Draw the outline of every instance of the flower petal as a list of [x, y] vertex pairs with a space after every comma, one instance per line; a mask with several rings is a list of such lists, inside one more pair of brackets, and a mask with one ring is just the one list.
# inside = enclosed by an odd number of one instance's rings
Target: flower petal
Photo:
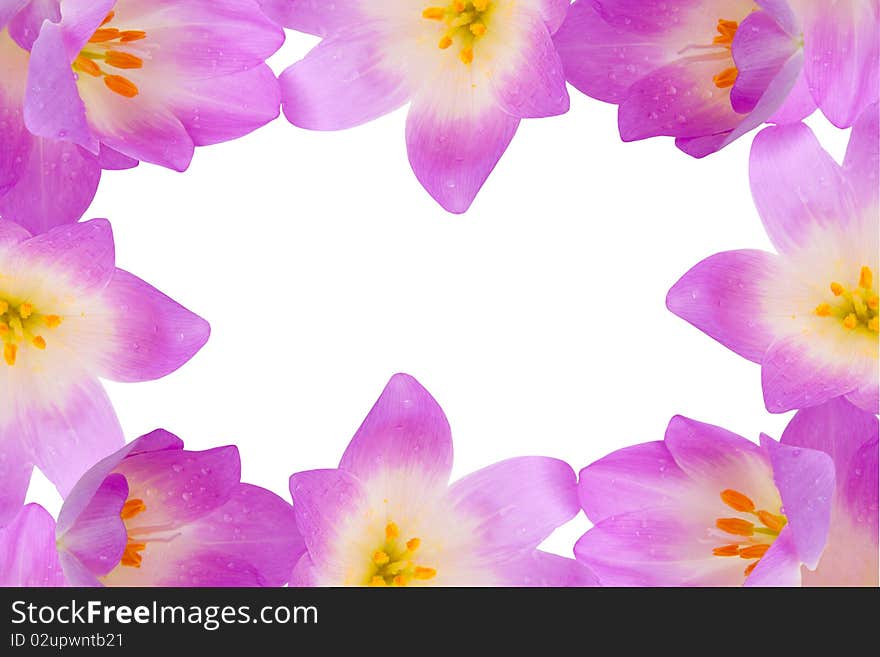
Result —
[[587, 95], [606, 102], [620, 103], [633, 84], [670, 59], [670, 49], [660, 40], [623, 26], [613, 25], [604, 20], [599, 14], [593, 3], [587, 0], [579, 0], [572, 5], [562, 26], [553, 38], [563, 64], [568, 82]]
[[318, 577], [315, 566], [307, 552], [299, 560], [295, 566], [289, 580], [289, 588], [310, 587], [314, 587], [318, 586]]
[[62, 496], [66, 496], [85, 472], [98, 461], [120, 447], [124, 442], [122, 431], [110, 401], [100, 383], [85, 376], [70, 389], [62, 399], [53, 400], [48, 406], [33, 406], [20, 410], [18, 421], [22, 439], [29, 448], [34, 462], [46, 476], [58, 489]]
[[853, 126], [843, 166], [846, 177], [854, 189], [859, 206], [876, 215], [880, 202], [878, 198], [880, 182], [880, 137], [880, 108], [876, 102], [867, 108]]
[[106, 145], [102, 144], [100, 148], [100, 152], [98, 158], [99, 163], [102, 169], [107, 170], [124, 170], [134, 168], [139, 164], [138, 160], [129, 157], [122, 154]]
[[14, 187], [4, 196], [0, 197], [0, 215], [22, 224], [35, 234], [43, 233], [57, 226], [74, 222], [80, 219], [94, 198], [101, 175], [101, 168], [95, 156], [71, 142], [33, 137], [31, 148], [20, 171], [21, 175]]
[[79, 53], [114, 6], [118, 0], [63, 0], [62, 13], [62, 24], [65, 45], [71, 62], [78, 52]]
[[25, 98], [24, 113], [25, 124], [34, 135], [47, 138], [67, 140], [84, 147], [94, 154], [98, 153], [99, 145], [87, 122], [85, 105], [80, 97], [60, 24], [46, 22], [32, 48]]
[[511, 115], [522, 118], [538, 118], [562, 114], [568, 111], [569, 103], [562, 63], [544, 23], [539, 17], [525, 12], [519, 12], [515, 18], [519, 34], [512, 38], [518, 45], [504, 56], [505, 65], [492, 76], [491, 83], [496, 98], [501, 108]]
[[834, 464], [829, 455], [820, 451], [782, 445], [762, 434], [761, 444], [768, 451], [773, 469], [774, 480], [781, 497], [799, 559], [811, 570], [816, 568], [827, 541], [831, 515], [831, 504], [835, 486], [835, 475]]
[[454, 507], [478, 523], [477, 530], [481, 536], [479, 544], [487, 554], [504, 556], [527, 549], [533, 549], [557, 528], [572, 519], [580, 509], [577, 497], [577, 480], [574, 472], [568, 464], [560, 460], [543, 457], [521, 457], [506, 460], [479, 470], [454, 483], [449, 490], [449, 497]]
[[813, 113], [817, 108], [816, 104], [809, 89], [804, 71], [802, 69], [782, 106], [767, 119], [767, 123], [783, 124], [799, 122]]
[[782, 413], [787, 411], [821, 404], [837, 396], [844, 395], [858, 387], [862, 381], [863, 375], [859, 367], [846, 361], [832, 362], [822, 357], [808, 339], [798, 335], [777, 340], [769, 349], [762, 363], [762, 384], [766, 409], [773, 413]]
[[630, 511], [670, 505], [687, 493], [690, 487], [688, 477], [678, 466], [663, 442], [658, 441], [627, 447], [616, 451], [581, 470], [579, 478], [579, 494], [580, 504], [591, 522], [597, 523], [609, 517]]
[[103, 219], [95, 219], [85, 222], [60, 226], [23, 242], [17, 247], [12, 269], [16, 271], [38, 268], [44, 272], [47, 279], [57, 276], [63, 279], [66, 286], [81, 293], [89, 293], [105, 288], [115, 271], [115, 249], [112, 230], [109, 222]]
[[530, 587], [591, 587], [598, 586], [598, 580], [589, 568], [573, 559], [563, 557], [538, 550], [535, 550], [512, 562], [505, 563], [500, 569], [500, 578], [503, 586]]
[[805, 20], [804, 41], [807, 80], [819, 107], [833, 124], [842, 129], [851, 126], [866, 106], [877, 101], [879, 93], [877, 60], [880, 55], [880, 32], [876, 29], [880, 18], [877, 3], [860, 0], [837, 0], [833, 2], [810, 2]]
[[411, 376], [397, 373], [391, 379], [351, 441], [341, 459], [339, 468], [355, 475], [365, 483], [391, 470], [416, 471], [427, 487], [447, 482], [451, 471], [453, 455], [451, 432], [444, 413], [432, 396]]
[[[447, 105], [449, 101], [424, 94], [414, 99], [407, 119], [406, 138], [410, 163], [418, 179], [433, 198], [449, 212], [462, 213], [466, 211], [513, 138], [520, 120], [493, 106], [488, 106], [475, 110], [473, 114], [463, 114]], [[465, 102], [459, 106], [468, 107]]]
[[760, 362], [774, 338], [773, 329], [764, 316], [763, 309], [767, 282], [776, 276], [779, 266], [777, 256], [755, 249], [719, 253], [700, 262], [684, 275], [669, 291], [666, 301], [669, 310], [738, 354], [754, 362]]
[[10, 36], [25, 50], [30, 51], [45, 19], [55, 23], [59, 22], [61, 18], [59, 0], [30, 0], [9, 23], [8, 27]]
[[28, 63], [27, 54], [22, 50], [0, 28], [0, 116], [3, 116], [3, 139], [0, 143], [0, 197], [15, 185], [22, 172], [22, 164], [29, 155], [33, 138], [24, 124], [23, 109]]
[[358, 479], [344, 470], [340, 469], [333, 470], [327, 469], [295, 473], [290, 479], [290, 491], [292, 496], [297, 526], [303, 538], [311, 559], [318, 568], [328, 564], [341, 540], [341, 531], [349, 518], [360, 511], [366, 502], [366, 493]]
[[7, 526], [0, 528], [0, 587], [60, 587], [66, 584], [59, 560], [55, 542], [55, 521], [45, 509], [36, 503], [22, 507], [11, 523]]
[[18, 422], [5, 420], [0, 428], [0, 528], [12, 520], [21, 508], [26, 498], [33, 468], [32, 459], [28, 451], [21, 441], [21, 433], [18, 428]]
[[276, 119], [280, 112], [280, 93], [277, 79], [271, 69], [264, 64], [237, 74], [189, 82], [172, 101], [173, 109], [197, 147], [239, 138]]
[[784, 65], [799, 47], [795, 39], [783, 30], [776, 20], [766, 12], [759, 11], [751, 14], [744, 20], [736, 31], [731, 50], [738, 72], [730, 97], [732, 108], [739, 113], [748, 113], [755, 109], [758, 102]]
[[30, 0], [8, 0], [0, 5], [0, 31], [2, 31], [12, 19]]
[[301, 60], [285, 70], [279, 78], [281, 89], [284, 114], [291, 123], [299, 127], [315, 130], [338, 130], [360, 125], [390, 112], [403, 105], [411, 95], [403, 73], [389, 66], [381, 46], [381, 38], [368, 28], [358, 27], [346, 30], [331, 39], [324, 40]]
[[4, 219], [0, 216], [0, 253], [9, 250], [21, 243], [32, 237], [29, 231], [22, 227], [18, 224]]
[[236, 446], [226, 446], [203, 451], [189, 451], [170, 449], [139, 454], [130, 454], [114, 468], [114, 472], [123, 474], [127, 479], [131, 497], [143, 500], [146, 509], [127, 523], [130, 530], [146, 526], [159, 526], [180, 527], [196, 520], [225, 505], [236, 491], [240, 481], [240, 458]]
[[208, 323], [134, 275], [118, 269], [103, 294], [113, 315], [107, 320], [111, 333], [106, 338], [111, 345], [98, 372], [103, 377], [119, 381], [140, 381], [158, 379], [176, 370], [194, 356], [207, 341], [210, 331]]
[[359, 0], [336, 0], [332, 3], [328, 3], [323, 0], [258, 0], [263, 12], [279, 24], [294, 30], [324, 37], [331, 35], [341, 29], [357, 23], [364, 19], [359, 9]]
[[283, 586], [289, 579], [294, 566], [305, 552], [305, 544], [297, 529], [294, 511], [291, 505], [273, 493], [257, 486], [241, 484], [226, 503], [196, 521], [186, 528], [186, 538], [196, 546], [197, 551], [249, 564], [258, 574], [258, 586]]
[[802, 124], [766, 128], [757, 135], [752, 146], [749, 172], [752, 194], [769, 236], [775, 247], [782, 253], [807, 245], [815, 227], [844, 224], [856, 215], [852, 190], [846, 182], [841, 168], [821, 146], [809, 128]]
[[[57, 535], [60, 549], [69, 552], [87, 569], [95, 576], [101, 576], [111, 571], [119, 562], [124, 552], [128, 538], [125, 524], [120, 515], [123, 506], [128, 498], [129, 490], [125, 477], [119, 474], [110, 474], [102, 483], [76, 521], [65, 533]], [[72, 578], [71, 584], [78, 585]]]
[[754, 570], [746, 580], [745, 587], [795, 587], [800, 586], [802, 581], [801, 570], [801, 562], [790, 527], [785, 527], [764, 556], [760, 560]]

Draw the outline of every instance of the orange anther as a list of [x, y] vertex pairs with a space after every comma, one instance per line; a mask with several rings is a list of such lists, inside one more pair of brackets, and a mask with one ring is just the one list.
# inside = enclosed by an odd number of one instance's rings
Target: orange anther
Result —
[[720, 518], [716, 520], [716, 527], [721, 530], [734, 535], [749, 536], [753, 535], [754, 531], [754, 526], [751, 522], [737, 518]]
[[731, 545], [720, 546], [713, 549], [713, 555], [725, 557], [730, 556], [738, 556], [739, 552], [739, 546], [735, 544], [729, 544]]
[[143, 67], [143, 61], [141, 58], [126, 52], [114, 51], [111, 50], [107, 52], [105, 60], [108, 65], [116, 68], [125, 69], [138, 69]]
[[752, 512], [755, 508], [755, 504], [750, 498], [736, 490], [731, 489], [727, 489], [721, 492], [721, 499], [726, 505], [740, 512]]
[[128, 98], [132, 98], [138, 95], [139, 91], [136, 85], [134, 85], [131, 81], [124, 77], [115, 75], [108, 75], [104, 77], [105, 85], [112, 91], [120, 95]]

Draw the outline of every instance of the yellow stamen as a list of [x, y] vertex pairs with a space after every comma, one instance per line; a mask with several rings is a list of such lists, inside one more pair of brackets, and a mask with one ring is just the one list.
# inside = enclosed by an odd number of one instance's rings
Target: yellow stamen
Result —
[[390, 559], [387, 553], [381, 550], [377, 550], [373, 555], [372, 559], [375, 564], [380, 566], [389, 563]]
[[717, 29], [719, 36], [714, 37], [713, 42], [714, 44], [725, 45], [731, 45], [734, 37], [738, 28], [738, 23], [735, 21], [720, 19], [717, 25]]
[[4, 348], [4, 359], [8, 366], [14, 366], [16, 361], [17, 351], [17, 346], [12, 343], [5, 343]]
[[45, 350], [47, 345], [45, 339], [41, 336], [35, 336], [32, 340], [32, 344], [37, 348], [41, 350]]
[[452, 4], [453, 8], [456, 12], [461, 13], [466, 9], [466, 3], [461, 0], [455, 0]]
[[479, 12], [483, 12], [487, 9], [489, 4], [489, 0], [474, 0], [473, 3], [475, 9]]
[[139, 30], [125, 30], [120, 33], [120, 43], [127, 43], [139, 40], [146, 38], [147, 34], [145, 31]]
[[42, 318], [45, 324], [48, 328], [56, 328], [61, 324], [62, 320], [61, 316], [55, 315], [46, 315]]
[[383, 587], [388, 586], [386, 582], [383, 577], [377, 576], [373, 576], [370, 581], [369, 586], [374, 587]]
[[406, 544], [407, 549], [411, 552], [415, 552], [418, 548], [420, 546], [421, 542], [419, 538], [411, 538]]
[[15, 336], [20, 339], [24, 337], [24, 331], [23, 326], [21, 320], [18, 316], [14, 316], [9, 320], [9, 324]]
[[407, 580], [403, 575], [398, 575], [393, 578], [393, 585], [400, 587], [406, 586]]
[[100, 77], [102, 74], [101, 68], [94, 61], [80, 55], [75, 59], [73, 66], [77, 70], [96, 77]]
[[460, 51], [459, 58], [464, 64], [468, 65], [472, 63], [474, 56], [473, 49], [470, 47], [465, 47]]
[[124, 97], [133, 98], [139, 94], [139, 89], [131, 81], [124, 77], [113, 75], [108, 75], [104, 77], [105, 85], [112, 91]]
[[0, 300], [0, 314], [3, 314], [7, 312], [9, 308], [9, 306], [7, 302], [3, 300]]
[[117, 68], [124, 69], [138, 69], [143, 67], [143, 60], [139, 57], [125, 52], [115, 51], [107, 51], [106, 60], [107, 65]]
[[441, 20], [445, 17], [446, 13], [445, 9], [441, 7], [430, 7], [423, 10], [422, 15], [423, 18], [431, 20]]
[[143, 558], [139, 552], [146, 548], [146, 543], [140, 542], [134, 542], [129, 539], [122, 557], [120, 561], [121, 565], [140, 568]]
[[471, 33], [475, 36], [479, 37], [485, 35], [487, 31], [486, 25], [482, 23], [472, 23], [469, 27]]
[[101, 24], [101, 26], [105, 25], [110, 22], [112, 21], [115, 16], [115, 12], [114, 11], [110, 11], [105, 18]]
[[114, 40], [120, 36], [120, 30], [113, 28], [99, 28], [92, 36], [89, 40], [89, 43], [103, 43]]
[[830, 285], [830, 289], [834, 296], [840, 296], [844, 293], [845, 289], [840, 283], [836, 282], [832, 282]]
[[124, 520], [129, 519], [141, 513], [146, 510], [146, 506], [142, 499], [138, 498], [133, 498], [126, 501], [121, 510], [120, 517]]
[[754, 531], [754, 526], [751, 522], [737, 518], [719, 518], [716, 522], [716, 527], [721, 530], [734, 535], [749, 536], [753, 535]]
[[385, 532], [386, 536], [386, 540], [390, 541], [395, 539], [399, 537], [400, 533], [399, 528], [395, 522], [390, 522], [386, 525]]
[[713, 76], [713, 82], [717, 88], [728, 88], [734, 85], [738, 76], [738, 69], [735, 67], [731, 67], [723, 70], [719, 73]]
[[762, 524], [766, 527], [777, 532], [781, 531], [787, 523], [785, 518], [771, 513], [765, 510], [758, 510], [757, 515]]
[[860, 271], [859, 283], [859, 287], [869, 291], [873, 285], [873, 273], [871, 269], [867, 266], [863, 266]]
[[721, 498], [724, 503], [735, 510], [743, 512], [752, 512], [755, 508], [754, 502], [747, 496], [735, 490], [727, 489], [721, 492]]
[[760, 561], [755, 561], [745, 568], [744, 573], [744, 574], [747, 578], [753, 571], [759, 562]]
[[873, 317], [868, 322], [868, 326], [869, 330], [876, 332], [880, 332], [880, 322], [878, 322], [878, 317]]
[[8, 325], [4, 322], [0, 322], [0, 336], [4, 336], [8, 334], [10, 329]]
[[429, 580], [436, 577], [437, 571], [436, 569], [426, 567], [416, 566], [413, 576], [415, 579], [422, 580]]
[[720, 546], [713, 549], [713, 555], [718, 556], [738, 556], [740, 549], [738, 545], [734, 544], [729, 544], [731, 545]]
[[815, 313], [817, 316], [824, 317], [830, 316], [832, 311], [831, 306], [827, 303], [823, 303], [816, 306]]
[[742, 548], [739, 552], [739, 557], [746, 559], [759, 559], [764, 556], [770, 547], [770, 544], [756, 544], [758, 545], [753, 545]]
[[843, 323], [844, 327], [851, 330], [855, 329], [858, 323], [856, 315], [851, 313], [844, 318]]
[[19, 308], [19, 314], [22, 319], [26, 319], [30, 317], [33, 313], [34, 308], [32, 304], [28, 303], [23, 303]]
[[451, 38], [447, 35], [444, 35], [438, 43], [438, 47], [445, 50], [451, 46], [453, 42]]

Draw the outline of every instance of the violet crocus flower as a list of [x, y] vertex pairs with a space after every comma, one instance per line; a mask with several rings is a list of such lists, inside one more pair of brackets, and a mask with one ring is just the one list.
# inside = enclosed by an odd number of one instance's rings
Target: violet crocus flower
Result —
[[55, 520], [44, 508], [37, 504], [28, 504], [20, 509], [7, 526], [0, 528], [0, 587], [57, 587], [66, 585], [55, 542]]
[[291, 569], [304, 550], [291, 506], [271, 491], [240, 482], [240, 462], [237, 449], [233, 445], [199, 452], [185, 451], [181, 439], [161, 429], [139, 438], [100, 462], [82, 477], [63, 504], [56, 529], [57, 544], [64, 573], [73, 586], [280, 586], [287, 582]]
[[878, 227], [878, 162], [878, 109], [872, 105], [854, 127], [842, 168], [821, 147], [810, 130], [803, 123], [765, 129], [755, 138], [751, 154], [750, 179], [756, 205], [778, 255], [755, 250], [730, 251], [713, 255], [692, 268], [671, 289], [666, 300], [670, 310], [742, 356], [761, 365], [765, 405], [773, 413], [820, 404], [841, 394], [865, 410], [878, 412], [878, 290], [880, 234]]
[[577, 562], [535, 549], [553, 530], [578, 514], [575, 472], [566, 463], [551, 458], [537, 457], [515, 458], [492, 465], [448, 485], [453, 456], [450, 429], [442, 410], [424, 388], [409, 375], [395, 374], [345, 451], [338, 469], [316, 470], [294, 474], [289, 482], [297, 521], [308, 551], [296, 565], [290, 585], [309, 586], [351, 585], [356, 586], [594, 586], [593, 574]]
[[743, 585], [751, 586], [842, 585], [877, 585], [877, 508], [878, 418], [839, 398], [824, 405], [798, 412], [778, 443], [762, 434], [760, 446], [721, 428], [680, 417], [671, 420], [664, 440], [621, 449], [585, 468], [580, 475], [580, 498], [585, 511], [594, 525], [575, 546], [576, 556], [593, 569], [603, 585]]
[[577, 0], [554, 39], [565, 66], [568, 81], [588, 96], [619, 105], [619, 131], [624, 142], [659, 136], [675, 136], [677, 147], [698, 158], [713, 153], [765, 122], [797, 122], [815, 110], [817, 104], [838, 127], [850, 127], [863, 109], [878, 99], [878, 4], [876, 0], [791, 0], [613, 0]]
[[34, 463], [65, 496], [86, 469], [124, 443], [120, 426], [98, 377], [127, 382], [151, 380], [167, 375], [188, 361], [207, 341], [210, 329], [206, 322], [134, 275], [115, 267], [114, 242], [108, 221], [100, 219], [58, 227], [35, 237], [16, 224], [0, 219], [0, 476], [0, 526], [22, 505]]
[[145, 161], [183, 172], [189, 165], [195, 147], [239, 138], [279, 116], [280, 94], [275, 76], [264, 61], [283, 43], [283, 31], [263, 14], [254, 0], [0, 0], [0, 131], [0, 213], [36, 232], [79, 219], [93, 198], [102, 169], [124, 169]]
[[551, 38], [565, 16], [570, 0], [456, 0], [433, 3], [429, 0], [339, 0], [329, 3], [294, 0], [262, 0], [265, 11], [287, 26], [321, 36], [325, 39], [303, 59], [286, 70], [280, 77], [284, 115], [295, 125], [313, 130], [337, 130], [353, 127], [383, 115], [411, 101], [406, 128], [406, 139], [410, 162], [419, 181], [448, 212], [465, 213], [513, 137], [521, 119], [545, 117], [566, 113], [569, 103], [562, 67]]

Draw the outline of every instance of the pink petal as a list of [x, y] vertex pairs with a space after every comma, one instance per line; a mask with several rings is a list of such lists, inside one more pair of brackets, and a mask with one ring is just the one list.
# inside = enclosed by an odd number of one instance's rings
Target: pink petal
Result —
[[500, 107], [513, 116], [523, 118], [538, 118], [562, 114], [568, 111], [569, 103], [562, 63], [544, 23], [539, 17], [522, 12], [516, 19], [521, 26], [521, 44], [510, 56], [510, 61], [492, 77], [491, 85]]
[[71, 142], [40, 138], [33, 138], [30, 152], [24, 160], [17, 183], [0, 200], [0, 214], [25, 226], [34, 234], [43, 233], [57, 226], [77, 221], [85, 212], [94, 198], [101, 175], [101, 168], [95, 156]]
[[833, 2], [811, 2], [805, 19], [804, 42], [807, 80], [819, 107], [832, 123], [841, 128], [850, 127], [868, 104], [876, 102], [880, 91], [878, 65], [880, 54], [880, 32], [877, 27], [880, 16], [876, 2], [860, 0], [837, 0]]
[[289, 580], [289, 586], [292, 588], [305, 587], [317, 587], [319, 584], [317, 571], [310, 557], [306, 552], [299, 560], [295, 566]]
[[775, 247], [782, 253], [807, 245], [815, 227], [846, 223], [856, 216], [852, 189], [846, 182], [841, 168], [822, 148], [809, 128], [802, 124], [767, 128], [757, 135], [752, 146], [749, 171], [752, 193], [766, 230]]
[[859, 363], [838, 362], [832, 364], [815, 352], [815, 345], [810, 343], [809, 338], [798, 335], [778, 340], [770, 347], [762, 363], [762, 384], [766, 408], [773, 413], [781, 413], [795, 409], [818, 405], [838, 396], [846, 394], [860, 386], [864, 375]]
[[[123, 506], [128, 498], [129, 490], [125, 477], [119, 474], [111, 474], [102, 483], [84, 510], [79, 514], [75, 523], [64, 533], [58, 536], [60, 549], [70, 553], [91, 573], [97, 577], [107, 574], [118, 564], [124, 553], [128, 537], [125, 524], [120, 515]], [[72, 584], [79, 585], [74, 574], [70, 579]]]
[[453, 454], [450, 428], [442, 409], [428, 392], [411, 376], [403, 374], [393, 376], [353, 438], [342, 457], [339, 467], [366, 482], [391, 470], [417, 471], [427, 487], [447, 482], [451, 471]]
[[33, 271], [35, 267], [64, 279], [66, 285], [83, 294], [90, 293], [103, 289], [109, 282], [115, 271], [115, 250], [111, 225], [105, 219], [95, 219], [89, 221], [57, 227], [21, 243], [17, 248], [12, 269]]
[[358, 0], [335, 0], [331, 4], [323, 0], [258, 0], [264, 13], [281, 25], [294, 30], [320, 36], [328, 36], [344, 28], [358, 23], [363, 20], [360, 10]]
[[[62, 22], [64, 41], [70, 62], [80, 52], [111, 10], [116, 5], [118, 0], [63, 0]], [[125, 3], [131, 5], [130, 1]]]
[[338, 130], [360, 125], [392, 111], [409, 100], [410, 91], [402, 73], [390, 67], [381, 48], [381, 41], [375, 32], [365, 27], [358, 27], [339, 33], [336, 37], [323, 41], [304, 58], [287, 69], [280, 77], [283, 107], [286, 118], [296, 126], [316, 130]]
[[210, 329], [208, 323], [142, 280], [122, 270], [117, 270], [106, 289], [103, 296], [112, 311], [112, 334], [107, 337], [112, 346], [99, 370], [100, 376], [119, 381], [140, 381], [158, 379], [176, 370], [194, 356], [208, 340]]
[[563, 64], [568, 82], [587, 95], [606, 102], [617, 103], [621, 102], [632, 85], [671, 58], [670, 49], [659, 40], [624, 26], [613, 25], [605, 21], [599, 14], [593, 3], [587, 0], [579, 0], [572, 5], [564, 22], [553, 38]]
[[740, 355], [754, 362], [760, 362], [775, 337], [764, 313], [766, 285], [778, 275], [778, 258], [772, 254], [755, 250], [743, 250], [716, 254], [697, 264], [678, 281], [668, 293], [666, 303], [669, 310]]
[[42, 507], [35, 503], [22, 507], [9, 526], [0, 528], [0, 587], [61, 587], [66, 585], [55, 544], [55, 522], [51, 515]]
[[25, 500], [29, 485], [33, 468], [31, 455], [22, 443], [21, 436], [17, 422], [4, 419], [0, 429], [0, 528], [11, 521], [21, 508]]
[[319, 568], [328, 562], [336, 546], [341, 541], [340, 532], [345, 522], [362, 508], [366, 499], [366, 493], [357, 478], [342, 469], [332, 470], [327, 469], [302, 472], [294, 474], [290, 479], [290, 488], [297, 525], [313, 562]]
[[0, 5], [0, 32], [6, 27], [8, 23], [30, 0], [7, 0]]
[[449, 212], [462, 213], [466, 211], [513, 138], [519, 123], [518, 119], [492, 106], [482, 108], [472, 115], [457, 115], [446, 106], [446, 101], [424, 95], [414, 99], [407, 120], [406, 137], [410, 163], [418, 179], [435, 200]]
[[196, 81], [188, 82], [172, 102], [174, 111], [197, 146], [213, 144], [238, 138], [245, 135], [277, 118], [280, 111], [280, 93], [277, 78], [268, 66], [260, 65], [242, 73]]
[[813, 113], [817, 108], [816, 104], [809, 89], [804, 71], [802, 69], [782, 106], [767, 119], [767, 123], [785, 124], [799, 122]]
[[24, 49], [30, 51], [44, 21], [48, 20], [55, 23], [59, 22], [61, 18], [59, 0], [30, 0], [23, 8], [9, 23], [8, 27], [10, 36]]
[[785, 527], [765, 555], [761, 558], [756, 567], [747, 579], [744, 586], [751, 587], [797, 587], [801, 585], [801, 562], [790, 527]]
[[880, 138], [880, 109], [876, 103], [866, 109], [853, 126], [843, 166], [846, 178], [855, 190], [857, 202], [860, 207], [876, 215], [877, 209], [880, 205], [878, 198], [880, 183]]
[[525, 0], [524, 5], [528, 8], [538, 12], [550, 34], [554, 34], [561, 26], [571, 6], [571, 0]]
[[109, 399], [98, 381], [84, 376], [62, 399], [55, 399], [48, 407], [33, 405], [29, 408], [20, 410], [18, 421], [22, 439], [31, 451], [33, 461], [65, 497], [83, 474], [94, 464], [121, 446], [124, 441], [122, 431]]
[[29, 156], [32, 145], [33, 137], [28, 131], [24, 123], [23, 108], [28, 61], [27, 54], [16, 45], [4, 32], [0, 31], [0, 116], [4, 116], [3, 139], [0, 143], [0, 197], [13, 187], [22, 174], [22, 164]]
[[6, 251], [15, 247], [22, 242], [26, 241], [32, 237], [31, 233], [17, 223], [0, 218], [0, 251]]
[[136, 167], [139, 163], [137, 160], [124, 155], [102, 143], [98, 158], [101, 168], [105, 170], [124, 170]]
[[767, 436], [762, 436], [761, 444], [768, 452], [773, 469], [774, 480], [781, 497], [799, 559], [810, 569], [815, 569], [826, 545], [831, 517], [832, 497], [835, 486], [834, 462], [825, 452], [778, 444]]
[[541, 551], [535, 550], [514, 561], [503, 564], [499, 569], [503, 586], [527, 587], [593, 587], [599, 585], [596, 577], [589, 568], [573, 559], [563, 557]]
[[558, 527], [572, 519], [580, 509], [577, 497], [577, 480], [574, 472], [568, 464], [559, 460], [543, 457], [522, 457], [505, 460], [477, 471], [454, 483], [448, 491], [454, 507], [479, 523], [480, 543], [486, 554], [505, 556], [525, 549], [534, 549]]
[[581, 505], [591, 522], [597, 523], [609, 517], [630, 511], [674, 504], [691, 490], [689, 479], [676, 463], [663, 442], [658, 441], [627, 447], [614, 452], [581, 470], [579, 478], [579, 496]]

